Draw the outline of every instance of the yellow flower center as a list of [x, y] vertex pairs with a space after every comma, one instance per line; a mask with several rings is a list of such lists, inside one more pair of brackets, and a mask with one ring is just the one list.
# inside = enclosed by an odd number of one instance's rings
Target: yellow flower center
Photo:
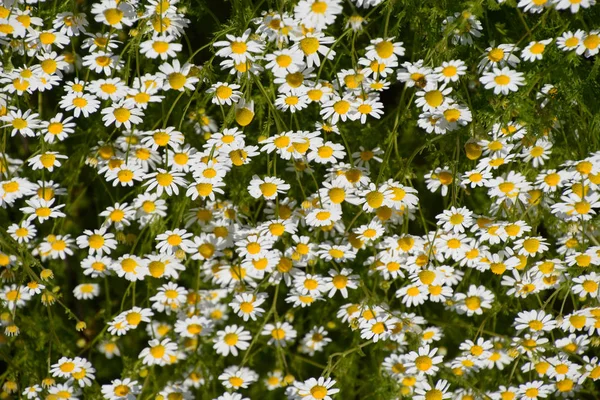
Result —
[[383, 41], [375, 45], [375, 49], [378, 56], [383, 59], [387, 59], [393, 55], [394, 49], [393, 43], [392, 43], [388, 41]]
[[572, 315], [569, 319], [570, 324], [578, 330], [582, 329], [584, 326], [586, 321], [586, 317], [585, 316], [577, 315]]
[[320, 46], [319, 40], [317, 38], [313, 37], [305, 37], [307, 38], [303, 38], [300, 42], [300, 47], [303, 52], [307, 55], [315, 54], [318, 50]]
[[223, 100], [225, 100], [230, 98], [232, 94], [232, 90], [229, 86], [222, 85], [217, 88], [215, 93], [217, 97]]
[[327, 211], [321, 211], [316, 214], [316, 219], [320, 221], [325, 221], [329, 219], [331, 215], [331, 213]]
[[428, 105], [433, 108], [438, 107], [443, 103], [444, 99], [444, 97], [441, 91], [437, 90], [432, 90], [425, 93], [424, 98]]
[[446, 186], [451, 184], [453, 181], [453, 177], [451, 173], [443, 171], [444, 172], [440, 172], [438, 178], [441, 184]]
[[165, 265], [163, 262], [159, 261], [153, 261], [148, 264], [150, 274], [154, 277], [157, 278], [162, 277], [165, 271]]
[[122, 260], [121, 265], [123, 270], [127, 273], [133, 273], [138, 265], [136, 261], [135, 260], [130, 258], [125, 258], [127, 259]]
[[454, 66], [450, 65], [445, 67], [442, 69], [442, 74], [446, 77], [451, 77], [455, 76], [457, 72], [457, 68]]
[[509, 76], [503, 74], [496, 76], [494, 79], [497, 84], [502, 86], [507, 85], [509, 84], [511, 80]]
[[41, 154], [40, 161], [45, 168], [49, 168], [53, 166], [57, 157], [53, 154], [49, 153], [46, 153], [42, 155]]
[[479, 297], [475, 296], [470, 296], [465, 299], [465, 304], [468, 309], [472, 311], [474, 311], [480, 308], [481, 301]]
[[502, 49], [498, 48], [493, 48], [488, 54], [488, 59], [493, 62], [496, 63], [500, 61], [504, 58], [504, 52]]
[[514, 183], [510, 182], [502, 182], [498, 187], [501, 192], [505, 194], [507, 194], [511, 192], [515, 189], [515, 187]]
[[62, 372], [68, 373], [72, 372], [75, 368], [75, 364], [72, 362], [66, 362], [62, 364], [59, 367]]
[[94, 234], [89, 237], [88, 242], [90, 247], [94, 249], [98, 249], [102, 247], [104, 244], [104, 238], [100, 235]]
[[73, 105], [78, 108], [83, 108], [87, 106], [88, 105], [88, 101], [85, 98], [81, 97], [75, 97], [72, 102]]
[[276, 194], [277, 190], [277, 185], [273, 183], [266, 182], [259, 185], [260, 190], [264, 197], [270, 197]]
[[103, 13], [106, 20], [110, 25], [117, 25], [122, 19], [124, 14], [123, 11], [122, 11], [117, 8], [112, 8], [104, 11]]
[[181, 89], [185, 84], [187, 80], [185, 75], [182, 75], [184, 74], [178, 72], [174, 72], [169, 75], [168, 78], [169, 85], [170, 85], [172, 89], [177, 90]]
[[50, 216], [51, 214], [51, 209], [47, 207], [40, 207], [35, 210], [35, 214], [40, 217], [45, 218]]
[[325, 145], [318, 148], [317, 152], [319, 156], [320, 157], [325, 159], [330, 158], [333, 154], [334, 151], [332, 147]]
[[155, 52], [160, 54], [165, 53], [168, 51], [169, 47], [169, 43], [164, 41], [156, 41], [152, 43], [152, 47]]
[[540, 242], [538, 239], [528, 238], [530, 239], [525, 239], [523, 243], [523, 248], [529, 253], [533, 253], [537, 252], [540, 246]]
[[318, 385], [316, 385], [310, 389], [310, 392], [313, 398], [319, 400], [323, 399], [327, 395], [327, 391], [326, 387]]
[[366, 195], [366, 199], [367, 203], [371, 208], [376, 209], [380, 207], [383, 203], [384, 199], [384, 195], [381, 193], [377, 191], [371, 191]]
[[591, 210], [591, 206], [589, 202], [583, 200], [574, 204], [574, 209], [578, 214], [582, 214], [582, 215], [586, 214]]
[[173, 181], [173, 176], [169, 173], [158, 173], [156, 177], [156, 180], [159, 185], [165, 187], [165, 186], [169, 186]]
[[431, 368], [433, 364], [432, 359], [428, 356], [420, 356], [416, 358], [415, 363], [415, 365], [419, 371], [427, 371]]
[[333, 104], [333, 108], [336, 113], [340, 115], [345, 115], [350, 109], [350, 104], [348, 101], [344, 100], [339, 100]]
[[155, 359], [160, 359], [164, 357], [165, 353], [165, 348], [164, 346], [159, 344], [159, 345], [152, 347], [151, 346], [150, 353]]
[[208, 259], [212, 257], [215, 251], [215, 246], [210, 243], [204, 243], [198, 247], [198, 252], [206, 259]]
[[124, 397], [128, 395], [130, 391], [130, 388], [126, 385], [119, 385], [115, 387], [114, 390], [115, 395], [119, 396], [120, 397]]
[[444, 118], [449, 122], [455, 122], [459, 120], [461, 115], [461, 113], [459, 109], [452, 108], [444, 111]]
[[582, 283], [582, 285], [583, 289], [587, 292], [589, 293], [593, 293], [597, 291], [599, 286], [595, 281], [589, 280], [587, 280]]
[[48, 45], [53, 44], [56, 39], [56, 35], [50, 32], [44, 32], [40, 34], [39, 38], [41, 43], [45, 45]]
[[12, 122], [13, 129], [14, 128], [20, 130], [25, 128], [28, 126], [28, 122], [24, 119], [20, 118], [15, 118]]
[[224, 342], [229, 346], [234, 346], [238, 341], [238, 335], [234, 333], [229, 333], [224, 336]]
[[326, 11], [328, 7], [328, 6], [327, 2], [323, 1], [315, 1], [311, 6], [311, 10], [313, 13], [320, 14], [324, 14]]
[[304, 76], [301, 72], [298, 72], [294, 73], [290, 73], [286, 75], [286, 83], [292, 88], [297, 88], [301, 86], [304, 80]]
[[231, 43], [231, 49], [234, 54], [244, 54], [247, 50], [247, 46], [245, 42], [239, 41], [235, 41]]
[[107, 56], [100, 56], [96, 57], [95, 61], [98, 66], [105, 67], [111, 64], [111, 58]]
[[596, 34], [591, 34], [587, 36], [586, 36], [583, 41], [584, 46], [589, 50], [593, 50], [597, 49], [600, 45], [600, 36]]
[[131, 112], [126, 108], [118, 108], [113, 111], [114, 118], [121, 123], [128, 121], [131, 115]]

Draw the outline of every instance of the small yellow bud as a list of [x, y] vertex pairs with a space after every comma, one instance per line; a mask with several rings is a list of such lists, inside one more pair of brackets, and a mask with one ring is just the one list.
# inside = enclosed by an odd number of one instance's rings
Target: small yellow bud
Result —
[[248, 103], [242, 101], [236, 106], [236, 110], [235, 119], [238, 124], [243, 127], [249, 125], [252, 121], [254, 117], [254, 104], [253, 100]]
[[243, 165], [247, 158], [247, 152], [243, 149], [238, 149], [230, 152], [229, 155], [232, 162], [235, 166], [239, 166]]
[[78, 321], [76, 324], [76, 329], [77, 331], [81, 331], [85, 329], [86, 329], [87, 326], [85, 322], [83, 321]]
[[17, 391], [18, 387], [17, 382], [10, 380], [6, 380], [3, 386], [3, 390], [9, 393], [13, 393]]
[[8, 336], [18, 336], [20, 332], [20, 331], [17, 325], [13, 324], [9, 324], [5, 329], [5, 334]]
[[126, 237], [125, 233], [121, 232], [117, 232], [116, 237], [117, 242], [126, 243]]
[[287, 385], [286, 386], [294, 383], [295, 379], [294, 375], [288, 374], [283, 378], [283, 385]]
[[481, 157], [482, 153], [482, 147], [477, 143], [478, 142], [472, 141], [465, 144], [465, 150], [467, 157], [471, 160], [476, 160]]
[[49, 280], [54, 278], [53, 271], [49, 269], [43, 269], [40, 275], [41, 279], [45, 280]]

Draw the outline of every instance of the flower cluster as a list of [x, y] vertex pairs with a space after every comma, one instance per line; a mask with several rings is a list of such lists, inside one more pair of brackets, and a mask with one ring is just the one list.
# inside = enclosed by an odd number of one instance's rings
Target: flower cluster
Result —
[[[600, 144], [596, 100], [600, 30], [590, 25], [600, 19], [594, 0], [523, 0], [457, 10], [413, 4], [414, 17], [395, 0], [314, 0], [251, 2], [238, 0], [222, 26], [210, 3], [179, 0], [101, 0], [88, 4], [5, 0], [0, 5], [0, 224], [0, 350], [8, 368], [0, 377], [3, 399], [20, 395], [29, 399], [134, 398], [241, 400], [256, 398], [319, 400], [362, 397], [367, 392], [380, 399], [532, 399], [592, 396], [600, 371], [596, 348], [600, 345]], [[209, 37], [193, 36], [208, 14], [214, 20]], [[515, 20], [514, 34], [493, 18]], [[373, 370], [362, 369], [360, 356]]]

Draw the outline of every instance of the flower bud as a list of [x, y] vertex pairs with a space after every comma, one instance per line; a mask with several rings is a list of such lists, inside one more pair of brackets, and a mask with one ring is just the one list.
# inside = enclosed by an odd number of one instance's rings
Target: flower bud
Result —
[[481, 157], [482, 153], [482, 149], [480, 145], [475, 141], [470, 141], [465, 144], [465, 150], [467, 157], [471, 160], [476, 160]]
[[236, 106], [235, 120], [240, 126], [244, 127], [250, 124], [254, 117], [254, 103], [255, 102], [251, 101], [247, 103], [242, 100]]

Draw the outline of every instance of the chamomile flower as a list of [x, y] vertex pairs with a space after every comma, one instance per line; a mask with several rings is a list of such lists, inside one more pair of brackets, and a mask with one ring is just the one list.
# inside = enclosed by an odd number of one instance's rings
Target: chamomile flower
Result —
[[161, 341], [155, 339], [148, 341], [148, 346], [141, 351], [138, 358], [141, 359], [143, 364], [149, 366], [156, 365], [163, 366], [171, 363], [171, 357], [176, 356], [177, 344], [172, 342], [170, 338], [166, 338]]
[[69, 135], [74, 133], [74, 129], [76, 125], [73, 121], [73, 117], [67, 117], [63, 119], [63, 113], [58, 113], [52, 118], [48, 121], [42, 121], [40, 124], [40, 130], [42, 135], [44, 135], [44, 140], [48, 143], [52, 144], [56, 141], [60, 142], [66, 139]]
[[148, 268], [147, 266], [148, 262], [142, 258], [129, 254], [125, 254], [117, 259], [114, 263], [110, 265], [110, 269], [114, 271], [120, 277], [133, 282], [137, 280], [144, 280], [145, 276], [149, 274]]
[[26, 220], [18, 224], [14, 223], [9, 226], [6, 232], [11, 235], [19, 244], [24, 243], [28, 243], [36, 236], [37, 230], [31, 222]]
[[329, 25], [333, 24], [338, 16], [342, 13], [342, 6], [340, 0], [301, 0], [294, 8], [295, 18], [303, 25], [307, 28], [313, 28], [317, 31], [323, 30]]
[[518, 87], [525, 84], [523, 73], [517, 72], [506, 67], [502, 68], [503, 69], [494, 68], [492, 72], [487, 72], [479, 79], [486, 89], [493, 89], [495, 95], [501, 94], [506, 95], [512, 92], [518, 91]]
[[138, 382], [129, 378], [122, 379], [124, 380], [118, 379], [112, 380], [110, 384], [102, 385], [102, 393], [105, 398], [112, 400], [132, 400], [136, 399], [141, 390], [141, 385], [138, 384]]
[[583, 30], [577, 30], [576, 32], [568, 31], [564, 32], [561, 36], [556, 39], [557, 47], [564, 51], [576, 51], [579, 47], [583, 40], [585, 33]]
[[286, 183], [281, 179], [274, 177], [270, 177], [260, 178], [255, 175], [250, 182], [248, 189], [250, 195], [255, 198], [259, 198], [263, 197], [268, 200], [277, 198], [278, 194], [283, 194], [290, 189], [290, 185]]
[[211, 100], [213, 104], [224, 105], [231, 105], [238, 102], [243, 94], [238, 90], [240, 86], [236, 84], [232, 84], [220, 82], [212, 85], [207, 91], [207, 93], [215, 93]]
[[89, 248], [89, 254], [92, 255], [97, 254], [101, 256], [105, 253], [110, 254], [112, 250], [116, 249], [117, 242], [114, 238], [114, 234], [106, 232], [108, 228], [102, 227], [101, 229], [95, 230], [84, 230], [83, 235], [77, 237], [76, 241], [79, 248]]
[[432, 192], [436, 192], [441, 186], [441, 193], [443, 197], [447, 195], [449, 186], [453, 184], [454, 178], [452, 171], [447, 167], [441, 168], [439, 167], [424, 176], [426, 180], [427, 188]]
[[104, 73], [104, 75], [109, 76], [111, 75], [112, 71], [120, 68], [122, 63], [118, 56], [115, 55], [110, 52], [102, 51], [98, 51], [83, 57], [83, 65], [87, 67], [91, 70], [97, 73]]
[[76, 93], [64, 95], [58, 105], [66, 111], [73, 111], [74, 118], [78, 118], [81, 114], [82, 116], [87, 118], [91, 114], [95, 113], [98, 109], [100, 105], [100, 101], [98, 101], [96, 96], [90, 94], [84, 93]]
[[578, 54], [582, 54], [586, 57], [592, 57], [596, 55], [600, 52], [600, 30], [594, 30], [584, 34], [583, 38], [576, 51]]
[[36, 136], [36, 132], [34, 131], [40, 128], [39, 114], [31, 112], [33, 111], [29, 109], [23, 112], [19, 109], [13, 108], [6, 115], [0, 116], [0, 121], [4, 122], [2, 128], [11, 128], [11, 136], [14, 136], [18, 133], [23, 136], [27, 136], [32, 137]]
[[533, 41], [528, 44], [522, 51], [521, 56], [525, 61], [531, 61], [531, 62], [543, 59], [543, 54], [546, 48], [546, 46], [552, 42], [552, 39], [547, 39], [545, 40], [537, 41]]
[[100, 112], [103, 116], [102, 119], [107, 127], [114, 123], [117, 128], [123, 126], [127, 129], [131, 129], [133, 125], [141, 124], [144, 113], [141, 109], [134, 107], [131, 103], [123, 102], [117, 102], [119, 103], [114, 103], [109, 107], [105, 108]]
[[303, 382], [297, 381], [294, 383], [294, 387], [298, 390], [298, 396], [307, 400], [332, 400], [331, 396], [339, 392], [339, 389], [333, 387], [336, 383], [336, 381], [330, 378], [319, 377], [319, 379], [311, 378]]
[[251, 293], [241, 293], [243, 294], [236, 295], [233, 300], [229, 305], [233, 310], [236, 313], [245, 321], [248, 321], [250, 319], [255, 320], [263, 314], [265, 310], [259, 306], [265, 302], [265, 296], [260, 294], [257, 296]]
[[89, 300], [94, 298], [98, 296], [100, 292], [100, 288], [98, 284], [92, 283], [87, 283], [85, 284], [80, 284], [75, 287], [73, 291], [74, 296], [79, 300]]
[[228, 57], [239, 63], [243, 63], [247, 61], [253, 61], [258, 53], [262, 53], [263, 47], [259, 42], [253, 40], [249, 40], [251, 32], [251, 29], [247, 29], [240, 38], [229, 34], [226, 35], [227, 41], [218, 41], [213, 44], [213, 46], [220, 49], [216, 52], [216, 56], [221, 57]]
[[454, 82], [458, 81], [460, 77], [466, 74], [467, 68], [466, 64], [461, 60], [452, 60], [450, 61], [444, 61], [440, 67], [435, 68], [433, 72], [438, 75], [437, 76], [438, 81], [446, 83]]
[[136, 18], [135, 9], [131, 4], [118, 2], [115, 0], [105, 0], [94, 4], [91, 11], [95, 16], [96, 22], [102, 23], [116, 29], [122, 29], [124, 25], [131, 26]]
[[417, 350], [419, 351], [413, 351], [408, 354], [406, 365], [406, 371], [408, 374], [429, 375], [431, 376], [436, 374], [439, 369], [438, 365], [443, 361], [443, 356], [435, 354], [439, 353], [437, 348], [432, 348], [428, 345], [424, 345]]
[[494, 294], [483, 286], [470, 285], [466, 294], [462, 293], [458, 293], [454, 296], [455, 306], [459, 313], [466, 313], [468, 317], [476, 314], [481, 315], [485, 309], [491, 308], [493, 302], [495, 298]]
[[354, 103], [349, 95], [343, 96], [345, 97], [336, 96], [331, 100], [323, 104], [320, 112], [322, 119], [331, 119], [331, 123], [335, 124], [339, 121], [354, 120], [359, 116], [354, 106]]
[[266, 336], [270, 336], [268, 343], [270, 345], [274, 345], [282, 347], [285, 347], [289, 344], [294, 341], [297, 335], [297, 331], [292, 328], [294, 327], [287, 322], [277, 322], [274, 324], [266, 324], [262, 330], [261, 334]]
[[417, 98], [415, 102], [417, 106], [422, 108], [424, 112], [430, 111], [434, 111], [448, 104], [449, 100], [448, 95], [452, 92], [452, 88], [448, 87], [444, 84], [438, 87], [437, 83], [431, 83], [426, 86], [420, 91], [416, 93]]
[[580, 8], [586, 9], [591, 7], [591, 6], [595, 5], [596, 1], [594, 0], [559, 0], [555, 2], [555, 6], [557, 10], [564, 10], [569, 9], [572, 14], [579, 12]]
[[250, 345], [250, 341], [252, 338], [249, 331], [245, 330], [243, 326], [231, 325], [224, 328], [216, 333], [217, 335], [214, 339], [214, 348], [217, 354], [220, 354], [226, 356], [231, 353], [234, 357], [238, 355], [238, 350], [246, 350]]
[[379, 102], [377, 98], [371, 98], [367, 99], [359, 99], [355, 102], [354, 107], [356, 110], [357, 115], [356, 119], [360, 120], [361, 124], [365, 124], [368, 116], [370, 116], [376, 119], [380, 119], [383, 114], [383, 103]]
[[188, 63], [181, 65], [177, 59], [175, 59], [170, 63], [165, 63], [160, 66], [158, 76], [163, 81], [163, 90], [170, 90], [183, 91], [186, 89], [194, 91], [195, 85], [200, 79], [191, 75], [192, 65]]
[[65, 206], [64, 204], [53, 205], [56, 199], [45, 200], [39, 198], [35, 199], [26, 200], [27, 206], [19, 209], [27, 216], [27, 221], [31, 221], [37, 218], [38, 222], [42, 223], [51, 218], [62, 218], [67, 215], [59, 210]]
[[146, 57], [152, 59], [160, 57], [163, 60], [176, 57], [182, 48], [181, 44], [175, 42], [175, 37], [168, 35], [163, 36], [156, 36], [149, 40], [145, 41], [140, 44], [140, 53]]
[[188, 184], [184, 178], [184, 174], [179, 172], [172, 172], [158, 167], [157, 172], [153, 172], [145, 175], [144, 179], [148, 181], [143, 185], [148, 187], [146, 190], [150, 191], [156, 188], [156, 194], [160, 196], [163, 192], [170, 196], [179, 194], [179, 187]]

